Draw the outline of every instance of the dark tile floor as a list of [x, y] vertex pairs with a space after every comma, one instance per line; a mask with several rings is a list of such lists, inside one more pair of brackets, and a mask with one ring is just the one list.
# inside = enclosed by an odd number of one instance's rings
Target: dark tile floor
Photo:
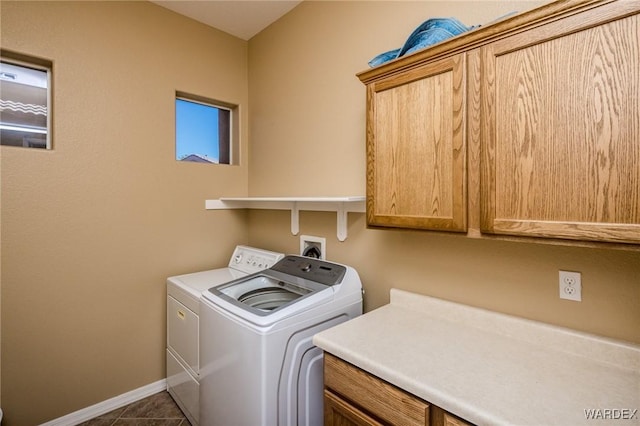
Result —
[[78, 426], [190, 426], [189, 422], [168, 393], [163, 391], [95, 418], [83, 423]]

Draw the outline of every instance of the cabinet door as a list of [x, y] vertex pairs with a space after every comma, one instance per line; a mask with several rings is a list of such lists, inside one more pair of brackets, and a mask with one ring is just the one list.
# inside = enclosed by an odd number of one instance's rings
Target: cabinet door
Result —
[[431, 426], [472, 426], [472, 424], [464, 420], [459, 418], [448, 412], [440, 408], [435, 406], [431, 406]]
[[465, 231], [466, 224], [465, 139], [464, 135], [465, 55], [460, 54], [380, 79], [367, 85], [367, 223], [373, 226], [400, 227], [454, 231]]
[[380, 423], [367, 414], [358, 409], [336, 395], [326, 389], [324, 392], [324, 426], [382, 426], [382, 423]]
[[604, 5], [500, 40], [482, 48], [481, 230], [490, 233], [583, 240], [640, 243], [640, 33], [639, 2], [621, 1]]

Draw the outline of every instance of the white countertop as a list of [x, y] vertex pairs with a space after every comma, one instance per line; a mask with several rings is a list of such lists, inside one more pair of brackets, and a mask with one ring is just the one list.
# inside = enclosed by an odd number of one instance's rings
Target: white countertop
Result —
[[[316, 345], [354, 365], [466, 420], [479, 425], [586, 425], [609, 424], [640, 425], [640, 346], [527, 320], [399, 290], [392, 288], [390, 304], [318, 334], [313, 338]], [[587, 418], [589, 412], [595, 419]]]

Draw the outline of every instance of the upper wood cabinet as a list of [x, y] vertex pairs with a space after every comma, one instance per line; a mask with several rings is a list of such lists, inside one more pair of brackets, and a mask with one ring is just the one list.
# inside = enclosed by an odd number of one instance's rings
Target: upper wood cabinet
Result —
[[639, 2], [620, 1], [554, 21], [486, 45], [481, 50], [481, 153], [481, 231], [489, 233], [587, 240], [640, 243], [640, 27]]
[[457, 231], [467, 231], [470, 236], [489, 235], [640, 244], [640, 1], [561, 0], [479, 29], [357, 75], [367, 85], [367, 225]]
[[400, 74], [392, 74], [367, 85], [367, 221], [369, 225], [459, 231], [466, 230], [464, 107], [465, 81], [465, 55], [458, 55], [428, 63]]

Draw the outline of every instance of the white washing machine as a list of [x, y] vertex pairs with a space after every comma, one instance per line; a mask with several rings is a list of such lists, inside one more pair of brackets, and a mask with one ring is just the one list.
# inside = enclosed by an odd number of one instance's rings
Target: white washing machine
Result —
[[259, 426], [310, 425], [319, 426], [323, 424], [323, 351], [312, 344], [312, 338], [316, 333], [362, 314], [362, 285], [357, 272], [349, 266], [298, 256], [286, 256], [271, 268], [210, 289], [202, 294], [200, 305], [201, 326], [200, 331], [200, 416], [201, 424], [207, 426]]
[[202, 292], [211, 287], [260, 271], [273, 265], [285, 255], [282, 254], [245, 246], [237, 246], [229, 262], [228, 267], [194, 273], [167, 278], [167, 389], [193, 426], [199, 424], [199, 381], [200, 373], [199, 350], [199, 305]]

